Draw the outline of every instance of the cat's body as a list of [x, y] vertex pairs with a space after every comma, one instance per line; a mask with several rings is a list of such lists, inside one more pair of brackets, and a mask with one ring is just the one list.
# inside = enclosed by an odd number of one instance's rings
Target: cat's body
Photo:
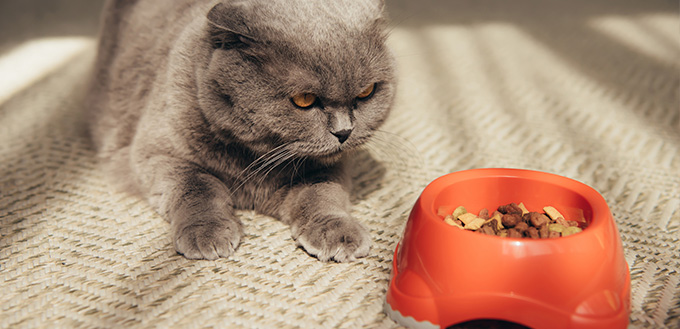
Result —
[[[114, 168], [114, 178], [148, 199], [151, 204], [171, 225], [176, 250], [187, 257], [212, 259], [229, 256], [239, 244], [243, 230], [234, 209], [253, 209], [289, 224], [296, 241], [310, 253], [323, 260], [344, 261], [367, 255], [371, 240], [363, 227], [349, 216], [348, 179], [342, 164], [347, 152], [364, 143], [382, 123], [388, 114], [394, 93], [393, 61], [385, 46], [384, 23], [381, 0], [329, 1], [325, 0], [229, 1], [203, 0], [116, 0], [106, 5], [93, 87], [89, 97], [91, 135], [100, 155]], [[312, 100], [312, 105], [300, 104], [301, 100]]]

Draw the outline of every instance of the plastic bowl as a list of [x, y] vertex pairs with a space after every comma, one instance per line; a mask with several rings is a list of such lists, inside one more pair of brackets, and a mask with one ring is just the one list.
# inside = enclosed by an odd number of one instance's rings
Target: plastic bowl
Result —
[[[425, 188], [411, 212], [402, 239], [394, 252], [393, 271], [386, 297], [385, 310], [390, 317], [404, 326], [415, 328], [443, 328], [473, 320], [490, 319], [506, 321], [534, 328], [626, 328], [628, 324], [630, 297], [630, 276], [617, 228], [606, 202], [600, 194], [588, 186], [568, 178], [543, 172], [515, 169], [475, 169], [448, 174], [437, 179]], [[491, 210], [512, 202], [523, 202], [530, 211], [539, 211], [545, 206], [553, 206], [568, 218], [583, 215], [589, 225], [581, 232], [570, 236], [547, 239], [510, 238], [486, 235], [449, 226], [436, 213], [440, 206], [464, 206], [474, 214], [483, 208]]]

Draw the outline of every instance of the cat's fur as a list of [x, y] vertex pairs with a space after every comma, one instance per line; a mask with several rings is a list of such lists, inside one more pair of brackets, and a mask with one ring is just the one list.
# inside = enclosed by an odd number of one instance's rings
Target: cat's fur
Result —
[[[349, 151], [364, 143], [385, 120], [392, 103], [395, 86], [393, 59], [385, 45], [386, 34], [382, 0], [114, 0], [106, 4], [92, 90], [89, 95], [91, 135], [100, 155], [116, 170], [114, 178], [148, 199], [150, 203], [170, 224], [176, 251], [191, 259], [214, 259], [231, 255], [239, 244], [244, 231], [234, 209], [253, 209], [289, 224], [294, 238], [306, 251], [322, 260], [348, 261], [368, 254], [371, 239], [363, 225], [350, 218], [348, 177], [343, 166]], [[291, 102], [291, 96], [304, 92], [318, 94], [319, 102], [311, 109], [300, 109]], [[371, 99], [359, 100], [356, 96], [375, 82], [377, 87]]]

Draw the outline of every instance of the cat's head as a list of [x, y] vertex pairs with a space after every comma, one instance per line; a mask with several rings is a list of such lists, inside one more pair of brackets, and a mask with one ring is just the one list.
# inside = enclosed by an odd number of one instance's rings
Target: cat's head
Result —
[[342, 152], [364, 143], [386, 119], [393, 101], [395, 89], [394, 60], [385, 44], [387, 35], [382, 0], [248, 0], [219, 2], [207, 15], [204, 45], [211, 48], [210, 61], [199, 82], [201, 108], [214, 128], [258, 152], [264, 153], [277, 147], [284, 147], [297, 156], [330, 161], [337, 160]]

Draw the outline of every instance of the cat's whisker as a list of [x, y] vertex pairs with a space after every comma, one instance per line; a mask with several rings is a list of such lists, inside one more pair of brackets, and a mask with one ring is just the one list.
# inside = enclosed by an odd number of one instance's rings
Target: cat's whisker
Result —
[[293, 186], [295, 179], [298, 176], [300, 168], [305, 159], [305, 157], [298, 157], [293, 163], [293, 172], [291, 176], [290, 177], [290, 186]]
[[274, 153], [276, 153], [287, 146], [289, 144], [283, 144], [274, 148], [261, 156], [252, 162], [244, 169], [243, 169], [235, 179], [236, 181], [240, 180], [245, 173], [249, 171], [254, 167], [259, 165], [260, 162], [265, 161]]
[[[245, 181], [249, 180], [250, 176], [252, 176], [254, 172], [258, 172], [259, 170], [252, 171], [253, 169], [259, 167], [266, 166], [269, 161], [273, 158], [277, 156], [287, 145], [286, 144], [282, 144], [264, 154], [252, 162], [236, 176], [235, 181], [239, 181], [241, 180]], [[248, 175], [245, 177], [244, 179], [244, 175]]]
[[291, 163], [289, 160], [294, 158], [296, 154], [294, 152], [288, 151], [287, 152], [283, 152], [273, 164], [269, 166], [270, 168], [258, 179], [257, 186], [261, 185], [265, 180], [268, 175], [276, 168], [282, 164], [287, 163], [280, 169], [283, 170]]
[[257, 176], [269, 167], [274, 168], [280, 164], [281, 159], [289, 158], [292, 156], [285, 154], [292, 153], [285, 148], [288, 144], [283, 144], [268, 152], [254, 161], [238, 175], [235, 181], [241, 181], [236, 187], [232, 188], [232, 195], [246, 184], [252, 179]]
[[[267, 162], [267, 163], [263, 165], [258, 167], [247, 175], [238, 186], [238, 188], [237, 189], [242, 187], [253, 179], [261, 176], [261, 173], [268, 169], [270, 167], [272, 168], [276, 166], [276, 163], [272, 162]], [[280, 156], [279, 154], [277, 157]]]
[[274, 167], [277, 166], [282, 158], [286, 158], [289, 152], [288, 150], [284, 148], [273, 154], [253, 172], [260, 172], [264, 170], [266, 168], [272, 166]]

